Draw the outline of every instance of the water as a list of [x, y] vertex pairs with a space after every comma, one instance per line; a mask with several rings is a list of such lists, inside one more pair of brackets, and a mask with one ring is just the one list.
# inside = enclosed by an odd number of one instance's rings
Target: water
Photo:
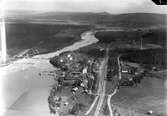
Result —
[[[51, 53], [36, 56], [32, 58], [25, 59], [21, 59], [14, 62], [6, 66], [2, 67], [0, 67], [0, 78], [1, 86], [3, 94], [3, 98], [0, 99], [5, 102], [5, 106], [1, 107], [0, 108], [3, 109], [7, 109], [7, 111], [4, 116], [16, 116], [20, 115], [25, 116], [35, 116], [39, 115], [42, 116], [46, 116], [50, 115], [47, 100], [49, 93], [50, 86], [52, 85], [54, 81], [53, 80], [48, 78], [44, 79], [41, 79], [38, 74], [39, 72], [44, 71], [48, 71], [56, 69], [49, 63], [49, 60], [44, 60], [41, 58], [49, 58], [59, 54], [66, 51], [80, 49], [78, 48], [83, 47], [97, 42], [98, 41], [94, 36], [92, 32], [87, 32], [82, 34], [82, 40], [77, 42], [72, 45], [63, 48], [62, 50]], [[33, 59], [36, 58], [38, 59]]]

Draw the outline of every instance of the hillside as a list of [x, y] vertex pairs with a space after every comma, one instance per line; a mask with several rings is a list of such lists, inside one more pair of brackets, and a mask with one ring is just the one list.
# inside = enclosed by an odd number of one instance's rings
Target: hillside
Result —
[[7, 47], [9, 56], [10, 55], [14, 55], [26, 49], [36, 48], [40, 53], [55, 51], [56, 49], [64, 47], [64, 46], [72, 44], [72, 43], [81, 39], [80, 36], [81, 33], [87, 30], [89, 30], [89, 28], [88, 26], [64, 25], [47, 25], [41, 24], [23, 23], [11, 23], [7, 24], [6, 23], [7, 43]]
[[101, 24], [111, 26], [122, 26], [138, 27], [149, 26], [160, 25], [164, 25], [166, 22], [167, 15], [166, 14], [162, 14], [144, 13], [138, 13], [120, 14], [116, 15], [110, 14], [106, 12], [95, 13], [87, 12], [47, 12], [43, 13], [31, 12], [33, 13], [25, 12], [26, 13], [20, 12], [16, 12], [16, 11], [14, 12], [9, 12], [7, 16], [7, 18], [10, 22], [11, 19], [18, 19], [27, 21], [30, 20], [40, 20], [49, 21], [47, 20], [54, 21], [61, 21], [59, 20], [68, 21], [85, 22], [91, 24]]

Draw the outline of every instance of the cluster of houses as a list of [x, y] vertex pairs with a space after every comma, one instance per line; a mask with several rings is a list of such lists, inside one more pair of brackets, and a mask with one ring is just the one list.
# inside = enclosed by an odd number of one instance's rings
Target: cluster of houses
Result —
[[133, 85], [137, 86], [138, 82], [139, 84], [143, 78], [144, 74], [144, 69], [140, 66], [138, 64], [132, 63], [122, 63], [121, 68], [122, 80], [121, 78], [120, 85], [123, 86], [135, 86]]
[[[62, 73], [65, 75], [62, 75], [60, 81], [57, 81], [64, 86], [69, 85], [67, 86], [72, 86], [72, 93], [76, 94], [74, 93], [78, 91], [80, 92], [83, 91], [85, 93], [91, 93], [91, 92], [94, 87], [94, 83], [96, 75], [95, 76], [95, 71], [99, 70], [98, 69], [96, 65], [96, 61], [93, 59], [87, 57], [83, 55], [71, 52], [67, 52], [65, 53], [62, 54], [64, 55], [60, 55], [58, 61], [59, 59], [60, 64], [62, 68]], [[65, 69], [67, 70], [64, 70]]]
[[38, 49], [39, 48], [34, 47], [30, 49], [27, 49], [18, 54], [19, 55], [13, 56], [16, 58], [27, 58], [32, 57], [39, 54], [40, 53]]
[[[95, 90], [96, 82], [96, 78], [99, 65], [100, 62], [96, 59], [90, 58], [87, 56], [83, 54], [72, 52], [65, 52], [55, 57], [51, 59], [50, 58], [50, 63], [54, 66], [56, 67], [57, 71], [58, 71], [56, 76], [55, 79], [56, 88], [66, 87], [71, 88], [71, 93], [74, 97], [77, 94], [90, 94]], [[55, 95], [51, 95], [53, 96], [49, 96], [50, 99], [55, 97]]]

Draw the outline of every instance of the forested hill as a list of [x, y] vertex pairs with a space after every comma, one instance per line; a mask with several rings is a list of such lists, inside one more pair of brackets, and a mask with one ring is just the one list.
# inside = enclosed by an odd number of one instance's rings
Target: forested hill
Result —
[[15, 11], [7, 13], [7, 19], [9, 20], [13, 19], [22, 20], [29, 20], [33, 21], [37, 20], [58, 21], [62, 20], [64, 21], [68, 21], [85, 22], [91, 24], [102, 24], [114, 26], [148, 26], [161, 25], [165, 25], [166, 23], [167, 15], [165, 14], [144, 13], [137, 13], [119, 14], [110, 14], [106, 12], [95, 13], [87, 12], [47, 12], [43, 13], [35, 12], [27, 12], [21, 11], [17, 12]]

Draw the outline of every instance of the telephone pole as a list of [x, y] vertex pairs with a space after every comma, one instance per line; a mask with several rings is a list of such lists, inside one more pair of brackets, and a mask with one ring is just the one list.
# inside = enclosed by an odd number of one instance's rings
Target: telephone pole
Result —
[[140, 41], [141, 39], [140, 44], [140, 49], [143, 49], [143, 38], [141, 36]]

